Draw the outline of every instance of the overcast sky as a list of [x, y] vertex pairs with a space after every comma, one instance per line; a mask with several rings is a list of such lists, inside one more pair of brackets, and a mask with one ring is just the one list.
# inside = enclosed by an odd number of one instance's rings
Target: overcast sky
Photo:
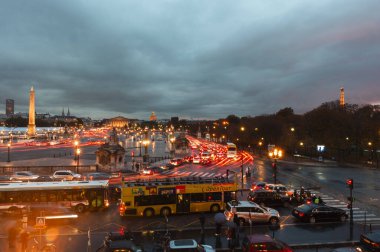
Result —
[[145, 1], [111, 0], [107, 1], [83, 0], [32, 0], [2, 0], [0, 10], [0, 113], [5, 113], [5, 98], [15, 99], [15, 112], [28, 112], [29, 89], [34, 85], [36, 92], [36, 111], [60, 114], [63, 107], [78, 116], [89, 116], [96, 119], [120, 115], [131, 118], [148, 119], [153, 110], [160, 119], [175, 116], [182, 118], [222, 118], [234, 113], [239, 116], [250, 115], [272, 114], [285, 107], [291, 107], [299, 114], [309, 111], [324, 102], [338, 99], [340, 86], [344, 86], [346, 93], [346, 102], [361, 104], [380, 104], [380, 0], [374, 0], [298, 0], [225, 1], [221, 0]]

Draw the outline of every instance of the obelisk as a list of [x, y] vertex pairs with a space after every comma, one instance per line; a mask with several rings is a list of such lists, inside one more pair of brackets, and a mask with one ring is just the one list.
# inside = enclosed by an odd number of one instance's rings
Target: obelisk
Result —
[[33, 86], [32, 86], [30, 91], [30, 95], [29, 112], [29, 117], [28, 132], [28, 136], [30, 137], [34, 137], [36, 133], [35, 118], [35, 94]]

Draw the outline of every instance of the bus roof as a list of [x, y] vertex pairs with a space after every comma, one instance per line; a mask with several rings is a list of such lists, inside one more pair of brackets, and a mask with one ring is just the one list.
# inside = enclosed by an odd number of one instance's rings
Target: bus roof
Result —
[[228, 145], [235, 146], [237, 146], [233, 143], [229, 142], [227, 143], [227, 147]]
[[79, 189], [102, 188], [106, 188], [108, 185], [108, 180], [99, 180], [95, 181], [67, 181], [45, 182], [37, 182], [15, 183], [0, 183], [0, 191], [21, 191], [42, 190], [54, 190], [75, 189]]

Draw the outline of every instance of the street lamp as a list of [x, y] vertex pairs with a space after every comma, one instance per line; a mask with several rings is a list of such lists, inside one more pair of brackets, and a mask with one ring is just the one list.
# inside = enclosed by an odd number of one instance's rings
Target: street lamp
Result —
[[79, 166], [80, 156], [81, 150], [78, 148], [76, 151], [77, 158], [76, 171], [78, 173]]
[[144, 156], [143, 158], [144, 162], [147, 162], [148, 158], [148, 146], [150, 142], [148, 139], [143, 140], [142, 142], [144, 146]]
[[79, 142], [76, 140], [74, 142], [74, 160], [78, 159], [77, 158], [77, 154]]
[[171, 147], [170, 151], [171, 155], [171, 158], [174, 158], [174, 151], [175, 153], [174, 148], [174, 143], [176, 139], [174, 138], [176, 137], [171, 137], [170, 139]]
[[12, 161], [10, 159], [10, 151], [11, 143], [10, 142], [7, 144], [8, 148], [8, 157], [7, 162], [8, 162]]
[[276, 185], [277, 181], [277, 159], [281, 158], [283, 155], [283, 154], [282, 150], [275, 148], [271, 151], [269, 153], [269, 157], [274, 159], [274, 162], [272, 163], [273, 171], [274, 182]]
[[142, 149], [141, 151], [142, 146], [142, 142], [143, 141], [139, 140], [139, 155], [141, 158], [142, 154]]

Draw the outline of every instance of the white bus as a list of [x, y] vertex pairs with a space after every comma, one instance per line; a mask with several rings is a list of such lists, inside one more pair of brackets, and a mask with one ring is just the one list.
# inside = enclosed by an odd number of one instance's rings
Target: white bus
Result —
[[233, 143], [227, 143], [227, 158], [237, 158], [237, 148], [235, 144]]
[[11, 183], [0, 183], [0, 211], [3, 211], [16, 214], [21, 213], [23, 209], [27, 210], [30, 206], [43, 205], [55, 206], [74, 209], [76, 212], [80, 213], [89, 208], [96, 210], [99, 209], [108, 208], [109, 204], [108, 197], [108, 181], [68, 181], [46, 182]]

